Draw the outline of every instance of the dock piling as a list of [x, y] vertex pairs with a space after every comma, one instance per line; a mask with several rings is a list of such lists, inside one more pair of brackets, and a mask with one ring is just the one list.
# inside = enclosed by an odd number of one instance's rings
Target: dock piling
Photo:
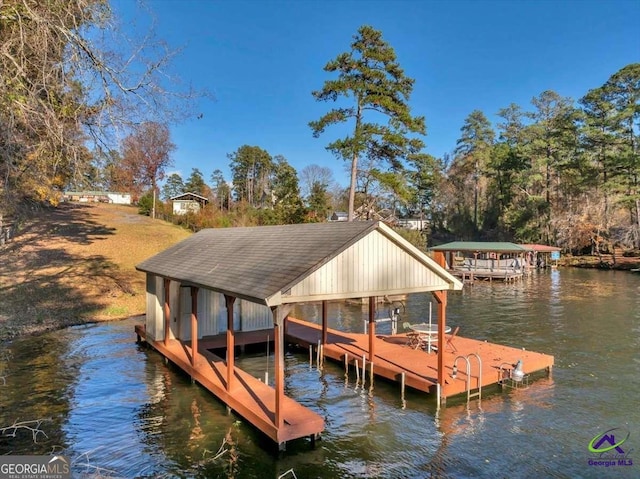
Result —
[[364, 387], [366, 376], [366, 355], [363, 354], [362, 359], [362, 383]]

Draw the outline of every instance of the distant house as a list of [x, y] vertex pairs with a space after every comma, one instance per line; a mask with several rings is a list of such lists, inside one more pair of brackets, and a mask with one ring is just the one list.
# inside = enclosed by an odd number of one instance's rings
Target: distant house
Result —
[[180, 215], [186, 214], [188, 212], [198, 213], [209, 201], [208, 199], [200, 195], [191, 192], [187, 192], [170, 198], [172, 202], [173, 214]]
[[421, 231], [427, 228], [428, 224], [428, 220], [421, 218], [404, 218], [399, 220], [398, 218], [397, 225], [406, 229], [413, 230], [417, 230]]
[[[371, 208], [366, 208], [365, 206], [361, 206], [354, 211], [354, 221], [382, 221], [391, 226], [397, 225], [397, 219], [390, 210], [386, 209], [378, 210]], [[344, 212], [334, 212], [329, 219], [330, 222], [337, 222], [348, 221], [348, 213]]]
[[331, 216], [329, 220], [330, 221], [348, 221], [348, 214], [345, 212], [334, 212]]
[[100, 191], [81, 191], [77, 192], [71, 191], [63, 193], [63, 199], [66, 201], [74, 201], [88, 203], [95, 203], [99, 202], [103, 203], [122, 204], [130, 205], [132, 201], [131, 198], [131, 194], [127, 193]]

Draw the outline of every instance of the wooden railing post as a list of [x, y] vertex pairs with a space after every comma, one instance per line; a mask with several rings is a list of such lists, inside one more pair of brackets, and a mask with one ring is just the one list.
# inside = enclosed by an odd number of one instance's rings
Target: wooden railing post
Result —
[[171, 280], [164, 278], [164, 329], [164, 345], [167, 346], [170, 338], [170, 317], [171, 313], [170, 308], [170, 286]]
[[227, 331], [226, 335], [227, 341], [227, 391], [231, 391], [234, 374], [234, 360], [235, 346], [233, 312], [234, 303], [236, 298], [232, 296], [224, 295], [227, 312]]
[[191, 332], [192, 366], [195, 367], [196, 365], [196, 360], [198, 353], [198, 324], [197, 320], [198, 300], [198, 295], [199, 287], [190, 286], [191, 294]]

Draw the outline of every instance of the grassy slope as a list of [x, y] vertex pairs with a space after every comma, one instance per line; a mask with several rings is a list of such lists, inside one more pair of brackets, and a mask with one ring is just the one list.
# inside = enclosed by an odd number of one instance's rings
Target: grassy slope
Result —
[[136, 264], [188, 236], [188, 231], [165, 222], [138, 215], [134, 207], [115, 205], [62, 204], [59, 208], [42, 211], [25, 226], [14, 240], [0, 250], [0, 341], [25, 333], [33, 333], [86, 322], [121, 318], [143, 313], [145, 308], [145, 290], [144, 275], [134, 269]]

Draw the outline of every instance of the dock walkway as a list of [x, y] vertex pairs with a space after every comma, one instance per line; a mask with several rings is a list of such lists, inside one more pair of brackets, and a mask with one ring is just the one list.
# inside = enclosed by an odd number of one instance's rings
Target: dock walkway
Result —
[[[279, 428], [275, 425], [275, 390], [271, 387], [235, 366], [233, 386], [229, 392], [226, 385], [227, 371], [226, 360], [208, 351], [222, 344], [218, 338], [199, 341], [195, 367], [191, 363], [193, 353], [189, 342], [171, 339], [166, 346], [163, 341], [147, 341], [147, 343], [188, 374], [222, 401], [229, 407], [277, 443], [282, 444], [288, 441], [308, 436], [313, 439], [324, 430], [324, 419], [312, 410], [285, 396], [283, 405], [284, 417], [283, 427]], [[253, 342], [255, 334], [240, 334], [239, 342], [247, 344]], [[144, 326], [136, 326], [135, 331], [139, 337], [146, 340], [146, 332]], [[260, 337], [265, 337], [263, 330]]]
[[463, 282], [472, 282], [476, 280], [492, 281], [495, 280], [506, 282], [511, 282], [521, 280], [525, 274], [524, 270], [487, 269], [486, 269], [455, 268], [448, 271], [453, 275], [462, 279]]
[[[458, 360], [458, 370], [455, 380], [452, 376], [454, 363], [457, 357], [474, 353], [479, 355], [482, 360], [482, 387], [498, 384], [501, 366], [506, 369], [521, 359], [525, 374], [547, 370], [553, 366], [554, 360], [553, 356], [544, 354], [467, 338], [456, 335], [453, 341], [456, 351], [449, 347], [445, 348], [446, 387], [443, 396], [450, 397], [465, 393], [467, 380], [466, 361]], [[387, 335], [377, 335], [374, 341], [374, 375], [399, 383], [404, 372], [406, 386], [429, 393], [435, 393], [437, 385], [437, 361], [438, 353], [412, 349], [407, 344], [407, 337], [403, 334], [393, 336]], [[327, 344], [323, 346], [323, 353], [325, 357], [344, 363], [346, 354], [351, 367], [357, 359], [361, 368], [363, 354], [368, 360], [369, 340], [368, 334], [349, 333], [328, 329]], [[287, 341], [307, 348], [318, 344], [322, 334], [321, 326], [289, 317], [286, 324], [285, 337]], [[478, 369], [477, 362], [471, 362], [470, 383], [472, 389], [478, 389]]]

